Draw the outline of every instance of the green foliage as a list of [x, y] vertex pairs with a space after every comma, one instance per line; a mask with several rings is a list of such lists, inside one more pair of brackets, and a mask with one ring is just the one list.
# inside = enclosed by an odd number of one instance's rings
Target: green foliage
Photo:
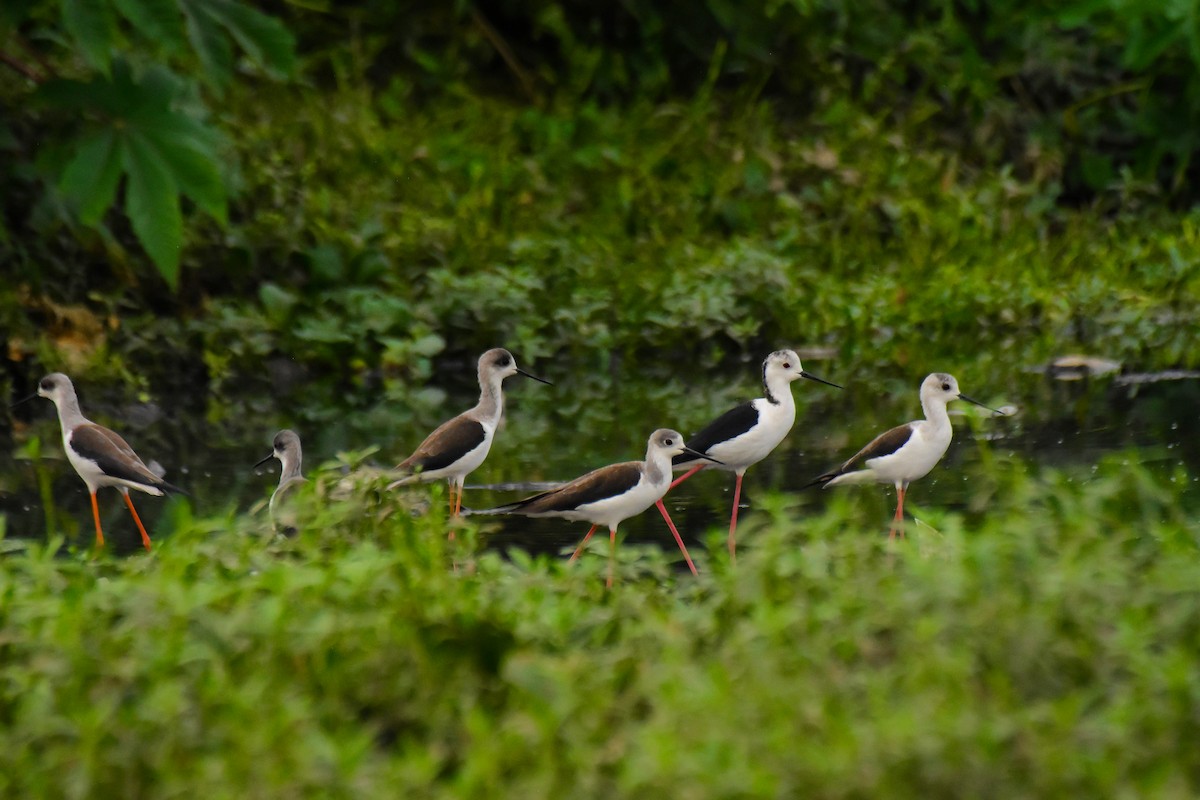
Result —
[[336, 503], [328, 498], [341, 473], [315, 472], [310, 524], [293, 540], [271, 539], [265, 518], [197, 518], [178, 500], [151, 556], [57, 553], [58, 539], [0, 559], [0, 786], [6, 795], [172, 795], [199, 785], [217, 795], [404, 794], [437, 797], [555, 796], [814, 797], [879, 796], [1189, 796], [1197, 775], [1194, 656], [1200, 640], [1193, 576], [1200, 536], [1186, 475], [1154, 473], [1113, 460], [1083, 473], [1035, 472], [1020, 462], [1001, 459], [975, 478], [986, 515], [917, 511], [906, 542], [890, 548], [880, 535], [887, 521], [840, 493], [823, 513], [802, 515], [788, 497], [764, 497], [763, 512], [747, 518], [736, 570], [726, 562], [721, 535], [714, 535], [699, 579], [670, 570], [661, 550], [622, 546], [617, 587], [604, 591], [604, 557], [588, 553], [573, 567], [560, 558], [472, 554], [477, 525], [462, 523], [452, 570], [440, 495], [423, 518], [391, 500], [377, 505], [370, 480]]
[[[216, 129], [207, 120], [199, 84], [222, 90], [229, 85], [234, 70], [232, 41], [268, 76], [288, 78], [295, 68], [294, 39], [280, 22], [233, 0], [64, 0], [60, 3], [32, 4], [0, 27], [7, 40], [20, 42], [23, 29], [33, 29], [48, 6], [60, 5], [62, 25], [90, 70], [80, 77], [47, 79], [32, 93], [33, 107], [51, 111], [39, 121], [52, 127], [56, 147], [43, 153], [40, 166], [57, 184], [78, 223], [112, 237], [104, 222], [124, 179], [124, 209], [134, 235], [164, 279], [173, 287], [177, 286], [184, 235], [183, 196], [224, 226], [227, 218], [228, 176], [221, 163], [226, 150]], [[64, 58], [63, 73], [78, 73], [78, 65]], [[184, 26], [193, 51], [184, 49]], [[168, 62], [177, 62], [183, 71], [169, 69]]]

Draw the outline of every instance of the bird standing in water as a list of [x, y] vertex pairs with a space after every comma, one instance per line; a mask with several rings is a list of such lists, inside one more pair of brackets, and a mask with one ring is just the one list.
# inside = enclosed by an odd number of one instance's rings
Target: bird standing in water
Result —
[[290, 534], [296, 532], [296, 526], [289, 520], [285, 520], [283, 511], [288, 495], [294, 492], [297, 487], [308, 481], [302, 474], [302, 451], [300, 437], [293, 430], [282, 430], [274, 436], [272, 452], [254, 465], [256, 469], [274, 458], [281, 462], [281, 471], [278, 485], [269, 502], [269, 514], [275, 529]]
[[426, 482], [446, 477], [450, 486], [450, 516], [456, 516], [461, 512], [462, 490], [466, 476], [480, 466], [488, 454], [504, 412], [503, 381], [508, 377], [519, 374], [545, 384], [550, 382], [519, 369], [512, 354], [503, 348], [495, 348], [483, 353], [478, 362], [478, 376], [481, 392], [476, 406], [444, 423], [432, 432], [413, 453], [395, 468], [408, 475], [388, 485], [388, 489], [414, 482]]
[[952, 439], [952, 428], [947, 409], [948, 402], [960, 399], [1002, 415], [1002, 413], [962, 394], [954, 377], [945, 373], [933, 373], [926, 377], [920, 386], [920, 397], [925, 419], [906, 423], [879, 435], [838, 468], [820, 476], [802, 488], [818, 485], [828, 487], [846, 484], [876, 483], [893, 484], [897, 491], [898, 502], [888, 538], [893, 540], [898, 532], [903, 537], [903, 507], [906, 490], [910, 483], [927, 475], [945, 454]]
[[[697, 472], [714, 464], [696, 462], [698, 458], [710, 455], [717, 468], [734, 472], [736, 477], [728, 541], [731, 560], [736, 558], [736, 532], [742, 482], [746, 469], [764, 459], [787, 435], [795, 422], [796, 408], [790, 385], [795, 380], [803, 378], [838, 388], [842, 387], [819, 378], [803, 370], [799, 357], [793, 350], [780, 350], [769, 354], [762, 364], [764, 396], [741, 404], [721, 415], [687, 440], [687, 446], [698, 455], [683, 453], [673, 459], [674, 470], [691, 468], [671, 484], [671, 489], [681, 484]], [[669, 520], [665, 507], [660, 507], [660, 511]]]
[[[532, 517], [554, 517], [591, 522], [592, 526], [570, 559], [575, 560], [598, 527], [604, 524], [610, 531], [610, 559], [607, 586], [612, 586], [617, 529], [621, 522], [644, 511], [661, 500], [670, 486], [671, 457], [678, 454], [692, 452], [684, 443], [682, 435], [671, 429], [658, 429], [649, 437], [645, 460], [624, 462], [603, 467], [588, 473], [559, 487], [484, 513], [514, 514]], [[683, 542], [672, 524], [671, 529], [681, 550], [691, 567], [691, 561]], [[696, 453], [696, 457], [718, 462], [708, 456]]]
[[145, 549], [151, 550], [151, 541], [129, 495], [129, 490], [133, 489], [156, 496], [171, 492], [186, 494], [183, 490], [166, 482], [147, 467], [124, 439], [112, 430], [92, 422], [82, 415], [73, 383], [64, 373], [51, 373], [40, 380], [36, 395], [50, 399], [56, 407], [61, 427], [64, 449], [68, 459], [87, 487], [93, 512], [97, 546], [104, 546], [96, 493], [98, 489], [111, 486], [119, 490], [137, 526]]

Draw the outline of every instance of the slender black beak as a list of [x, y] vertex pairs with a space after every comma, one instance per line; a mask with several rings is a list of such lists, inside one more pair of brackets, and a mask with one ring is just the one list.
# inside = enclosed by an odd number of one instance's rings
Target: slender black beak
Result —
[[985, 405], [967, 396], [960, 393], [957, 398], [986, 409], [993, 412], [995, 415], [1006, 416], [1003, 412]]
[[517, 367], [516, 372], [525, 377], [529, 378], [547, 385], [553, 385], [552, 383], [546, 380], [536, 376]]
[[844, 389], [844, 387], [817, 377], [801, 369], [800, 375], [804, 378], [840, 389]]
[[716, 464], [724, 465], [724, 463], [712, 457], [691, 448], [684, 446], [683, 451], [694, 456], [708, 460]]
[[254, 464], [254, 470], [265, 464], [275, 457], [273, 452], [272, 452], [258, 462]]
[[9, 405], [9, 409], [13, 409], [39, 396], [35, 393], [28, 396]]

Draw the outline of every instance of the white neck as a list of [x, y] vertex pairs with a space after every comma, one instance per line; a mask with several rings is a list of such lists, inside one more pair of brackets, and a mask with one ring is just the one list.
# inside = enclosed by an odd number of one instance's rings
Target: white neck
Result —
[[787, 376], [775, 374], [767, 378], [764, 382], [764, 387], [766, 391], [766, 400], [776, 403], [785, 407], [794, 407], [794, 399], [791, 389], [791, 381]]
[[671, 459], [662, 448], [651, 445], [648, 449], [646, 454], [643, 472], [649, 482], [656, 485], [670, 481], [672, 472]]
[[288, 451], [282, 454], [281, 463], [280, 486], [293, 478], [302, 477], [301, 473], [302, 457], [300, 453], [295, 453]]
[[495, 425], [503, 415], [504, 408], [503, 383], [503, 377], [495, 373], [486, 375], [480, 374], [480, 384], [481, 392], [479, 401], [474, 410], [475, 418], [483, 421], [488, 421]]
[[80, 409], [76, 395], [72, 387], [61, 391], [56, 397], [55, 404], [62, 429], [65, 432], [87, 422]]
[[937, 428], [948, 427], [950, 422], [947, 410], [947, 405], [946, 401], [940, 398], [922, 397], [922, 408], [927, 422]]

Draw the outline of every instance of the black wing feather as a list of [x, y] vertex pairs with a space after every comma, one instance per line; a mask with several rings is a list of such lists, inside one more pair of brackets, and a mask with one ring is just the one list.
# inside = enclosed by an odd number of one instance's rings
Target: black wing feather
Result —
[[[686, 443], [689, 448], [707, 454], [709, 448], [742, 435], [755, 426], [759, 420], [759, 413], [752, 402], [746, 402], [731, 409], [715, 419], [700, 431], [692, 436]], [[685, 464], [698, 459], [697, 456], [687, 453], [682, 453], [672, 458], [672, 465]]]

